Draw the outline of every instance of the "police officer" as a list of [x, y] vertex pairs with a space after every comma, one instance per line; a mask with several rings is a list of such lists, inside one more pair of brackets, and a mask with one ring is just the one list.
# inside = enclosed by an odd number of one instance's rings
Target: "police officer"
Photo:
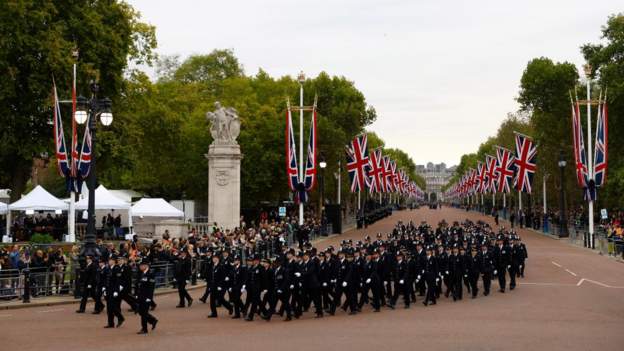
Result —
[[320, 318], [323, 317], [323, 312], [320, 293], [320, 284], [318, 278], [318, 267], [315, 261], [310, 259], [311, 253], [307, 251], [303, 253], [302, 272], [301, 270], [303, 290], [307, 293], [308, 301], [312, 301], [315, 308], [316, 318]]
[[438, 284], [437, 284], [440, 280], [438, 269], [438, 261], [433, 255], [433, 248], [429, 245], [426, 250], [426, 256], [424, 264], [424, 279], [426, 283], [426, 297], [423, 303], [426, 307], [430, 303], [434, 305], [436, 304], [436, 297], [438, 294]]
[[318, 256], [319, 284], [320, 282], [320, 297], [322, 302], [322, 306], [325, 311], [329, 312], [333, 303], [333, 299], [330, 297], [332, 289], [333, 283], [332, 284], [333, 276], [333, 264], [330, 250], [326, 250], [325, 252], [321, 252]]
[[141, 329], [137, 334], [148, 334], [147, 324], [151, 324], [151, 329], [154, 330], [158, 321], [154, 316], [149, 313], [150, 306], [152, 305], [155, 286], [155, 277], [154, 273], [150, 268], [148, 263], [145, 259], [139, 262], [139, 281], [137, 291], [137, 295], [138, 311], [141, 317]]
[[132, 294], [132, 270], [127, 263], [127, 257], [123, 256], [119, 256], [119, 263], [120, 261], [119, 267], [121, 275], [120, 282], [121, 287], [120, 290], [120, 304], [122, 299], [124, 301], [130, 306], [130, 312], [137, 312], [136, 300]]
[[480, 271], [482, 275], [483, 284], [484, 290], [484, 296], [488, 296], [490, 292], [491, 281], [492, 279], [492, 274], [494, 270], [494, 261], [493, 257], [488, 248], [488, 244], [484, 242], [481, 246], [481, 251], [479, 252], [480, 260]]
[[470, 255], [468, 260], [464, 261], [467, 263], [467, 268], [466, 266], [470, 288], [471, 295], [473, 299], [477, 297], [478, 291], [478, 281], [482, 264], [480, 255], [478, 255], [478, 251], [476, 247], [472, 245]]
[[275, 297], [270, 308], [270, 312], [271, 314], [275, 312], [277, 302], [279, 301], [281, 305], [279, 314], [283, 317], [283, 313], [286, 312], [286, 317], [284, 321], [292, 321], [292, 312], [289, 300], [290, 292], [289, 285], [290, 287], [290, 275], [287, 268], [283, 267], [282, 263], [280, 259], [276, 259], [273, 263], [275, 268], [273, 270], [273, 281], [275, 293]]
[[83, 276], [82, 285], [83, 285], [80, 306], [76, 313], [84, 313], [86, 306], [88, 298], [90, 297], [94, 300], [95, 304], [94, 312], [98, 313], [103, 309], [103, 305], [99, 297], [96, 293], [97, 285], [97, 269], [92, 256], [86, 256], [86, 266], [83, 272]]
[[[495, 269], [494, 274], [497, 275], [499, 283], [499, 292], [504, 293], [506, 285], [506, 272], [511, 269], [511, 250], [509, 246], [505, 244], [502, 236], [500, 236], [497, 241], [497, 245], [494, 249], [493, 257], [494, 256]], [[515, 278], [514, 281], [515, 284]]]
[[394, 281], [394, 295], [391, 302], [390, 307], [394, 308], [398, 299], [400, 295], [403, 295], [404, 300], [405, 308], [410, 308], [410, 295], [409, 272], [409, 268], [407, 263], [404, 258], [404, 252], [399, 251], [396, 256], [397, 261], [396, 262], [395, 269], [393, 273]]
[[125, 319], [121, 313], [120, 304], [120, 292], [121, 284], [120, 286], [121, 272], [119, 266], [116, 265], [117, 255], [110, 255], [108, 260], [109, 264], [104, 273], [106, 284], [105, 283], [104, 293], [106, 297], [106, 303], [108, 323], [104, 328], [115, 328], [114, 320], [115, 316], [117, 319], [117, 327], [120, 327], [123, 323]]
[[375, 254], [374, 251], [369, 249], [367, 253], [366, 260], [364, 267], [363, 275], [362, 279], [364, 284], [364, 288], [361, 294], [368, 296], [370, 290], [372, 293], [372, 298], [371, 305], [373, 308], [374, 312], [379, 312], [381, 305], [381, 295], [383, 291], [381, 280], [378, 274], [378, 258], [375, 258]]
[[187, 280], [190, 278], [191, 272], [191, 262], [186, 249], [181, 250], [180, 254], [175, 262], [174, 269], [174, 277], [178, 291], [179, 297], [179, 302], [176, 308], [184, 308], [186, 300], [188, 303], [188, 307], [191, 307], [193, 300], [190, 295], [186, 289]]
[[232, 268], [230, 271], [230, 287], [228, 288], [230, 301], [234, 309], [234, 314], [231, 319], [239, 319], [244, 306], [243, 305], [241, 297], [242, 293], [241, 292], [245, 283], [247, 275], [247, 267], [241, 264], [241, 256], [235, 255], [233, 259]]
[[261, 295], [263, 288], [263, 284], [265, 272], [264, 268], [260, 264], [260, 257], [252, 257], [253, 265], [249, 269], [246, 285], [247, 293], [247, 298], [246, 305], [250, 305], [249, 311], [245, 320], [248, 321], [252, 321], [261, 303]]
[[[226, 269], [220, 261], [220, 256], [216, 254], [212, 256], [212, 282], [210, 294], [210, 305], [211, 313], [207, 318], [214, 318], [218, 317], [216, 308], [218, 303], [228, 309], [230, 316], [233, 312], [233, 309], [230, 303], [224, 299], [224, 295], [226, 288], [227, 280], [226, 282], [227, 273]], [[244, 285], [242, 289], [244, 292]]]
[[463, 265], [463, 260], [459, 253], [459, 249], [456, 244], [452, 249], [452, 254], [449, 256], [448, 261], [449, 281], [450, 281], [452, 296], [454, 301], [461, 300], [463, 295], [462, 281], [464, 272]]

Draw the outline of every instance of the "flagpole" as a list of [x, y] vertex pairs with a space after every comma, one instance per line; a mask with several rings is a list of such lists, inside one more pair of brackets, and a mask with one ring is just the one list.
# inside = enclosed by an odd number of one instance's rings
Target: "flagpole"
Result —
[[506, 194], [507, 193], [503, 192], [503, 208], [506, 208]]
[[339, 159], [338, 164], [338, 187], [337, 200], [337, 204], [340, 205], [341, 203], [341, 162]]
[[[588, 64], [584, 66], [587, 79], [587, 145], [588, 149], [587, 156], [588, 164], [589, 182], [594, 181], [594, 171], [592, 147], [591, 139], [592, 135], [591, 119], [591, 66]], [[590, 191], [589, 195], [588, 208], [589, 232], [590, 242], [589, 247], [594, 248], [594, 222], [593, 195]]]
[[[303, 107], [303, 84], [305, 80], [305, 76], [303, 72], [300, 72], [298, 78], [300, 85], [300, 121], [299, 125], [300, 129], [299, 140], [299, 153], [300, 159], [299, 180], [301, 183], [304, 179], [304, 170], [303, 147], [303, 135], [304, 125], [303, 114], [304, 116]], [[304, 206], [303, 201], [300, 201], [299, 206], [299, 225], [303, 225], [304, 219]]]

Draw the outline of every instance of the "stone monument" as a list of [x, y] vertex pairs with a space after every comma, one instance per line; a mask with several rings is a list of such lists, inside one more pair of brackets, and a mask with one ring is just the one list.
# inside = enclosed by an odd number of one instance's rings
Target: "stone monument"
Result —
[[206, 156], [208, 160], [208, 219], [210, 223], [216, 222], [218, 226], [228, 230], [239, 226], [240, 216], [240, 161], [242, 157], [239, 145], [236, 140], [240, 132], [240, 123], [237, 111], [232, 107], [224, 108], [219, 102], [215, 102], [215, 111], [206, 113], [206, 117], [211, 124], [210, 129], [213, 141]]

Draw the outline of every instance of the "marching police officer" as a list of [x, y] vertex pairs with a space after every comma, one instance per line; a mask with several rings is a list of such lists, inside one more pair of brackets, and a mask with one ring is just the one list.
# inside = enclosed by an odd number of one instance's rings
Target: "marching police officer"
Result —
[[104, 273], [106, 284], [105, 283], [104, 293], [106, 297], [106, 303], [108, 322], [105, 328], [115, 328], [114, 320], [115, 316], [117, 319], [117, 327], [120, 327], [123, 323], [125, 319], [121, 313], [120, 304], [120, 288], [123, 288], [120, 284], [121, 274], [120, 268], [116, 264], [117, 256], [113, 255], [110, 255], [108, 260], [109, 264]]
[[154, 330], [158, 321], [154, 316], [149, 313], [150, 306], [152, 305], [155, 286], [155, 277], [154, 273], [150, 268], [148, 263], [145, 259], [139, 262], [139, 281], [137, 291], [137, 295], [138, 311], [141, 317], [141, 329], [137, 334], [148, 334], [147, 324], [151, 324], [151, 329]]
[[103, 309], [103, 305], [96, 292], [97, 286], [97, 268], [92, 256], [86, 256], [86, 266], [83, 272], [83, 278], [82, 285], [83, 285], [81, 301], [80, 306], [76, 313], [84, 313], [85, 311], [87, 301], [90, 296], [93, 299], [95, 303], [94, 313], [98, 313]]
[[492, 279], [492, 274], [494, 270], [494, 261], [493, 257], [488, 248], [487, 243], [482, 243], [481, 250], [479, 254], [480, 258], [480, 271], [482, 275], [483, 284], [484, 290], [484, 296], [488, 296], [490, 292], [491, 281]]
[[193, 300], [190, 295], [186, 289], [187, 280], [190, 278], [192, 272], [191, 265], [191, 261], [189, 257], [186, 249], [183, 249], [175, 262], [174, 269], [174, 277], [178, 291], [179, 297], [179, 302], [176, 308], [184, 308], [186, 300], [188, 303], [188, 307], [191, 307]]
[[[230, 316], [233, 312], [233, 309], [230, 303], [223, 298], [228, 281], [226, 281], [227, 275], [227, 271], [223, 264], [221, 263], [219, 255], [212, 255], [212, 282], [210, 294], [210, 305], [211, 313], [207, 318], [214, 318], [218, 317], [216, 308], [218, 303], [228, 309]], [[241, 290], [244, 291], [245, 287], [243, 286]]]

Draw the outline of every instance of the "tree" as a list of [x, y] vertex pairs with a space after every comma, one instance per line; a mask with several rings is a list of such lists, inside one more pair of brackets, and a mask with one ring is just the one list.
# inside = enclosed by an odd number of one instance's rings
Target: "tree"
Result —
[[604, 201], [603, 206], [611, 208], [622, 208], [622, 200], [624, 193], [624, 146], [621, 142], [624, 136], [624, 14], [617, 14], [609, 17], [606, 25], [602, 29], [603, 44], [586, 44], [580, 47], [585, 58], [591, 65], [601, 87], [608, 90], [608, 102], [609, 116], [608, 127], [609, 137], [608, 142], [609, 156], [608, 173], [606, 187], [599, 191], [598, 201]]
[[156, 42], [154, 28], [140, 21], [140, 14], [123, 1], [81, 1], [66, 2], [40, 1], [6, 1], [0, 3], [0, 56], [0, 74], [3, 78], [0, 82], [0, 166], [0, 187], [11, 187], [13, 199], [21, 194], [30, 174], [33, 156], [53, 149], [53, 133], [50, 123], [52, 114], [50, 94], [54, 76], [61, 95], [69, 96], [71, 80], [72, 51], [77, 48], [81, 54], [78, 63], [78, 87], [85, 96], [88, 92], [88, 80], [99, 79], [103, 93], [115, 101], [123, 84], [123, 73], [129, 62], [150, 63], [154, 57]]

